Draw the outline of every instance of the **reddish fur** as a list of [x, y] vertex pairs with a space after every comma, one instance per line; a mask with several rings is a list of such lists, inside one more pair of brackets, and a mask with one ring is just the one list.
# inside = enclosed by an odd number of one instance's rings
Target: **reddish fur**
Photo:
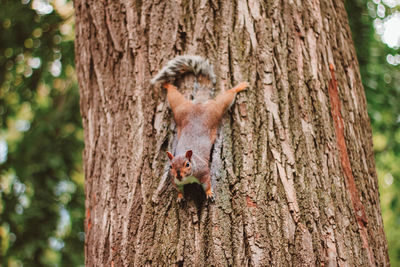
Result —
[[[203, 103], [194, 103], [188, 100], [178, 91], [176, 87], [169, 83], [163, 85], [167, 92], [167, 96], [169, 103], [174, 115], [174, 118], [178, 128], [178, 137], [177, 156], [174, 157], [170, 152], [167, 152], [171, 162], [171, 172], [176, 179], [178, 170], [182, 177], [193, 175], [204, 185], [205, 191], [207, 198], [212, 199], [213, 195], [210, 178], [209, 161], [209, 156], [211, 148], [217, 136], [217, 131], [223, 115], [228, 108], [233, 103], [236, 93], [244, 90], [249, 85], [246, 83], [241, 83], [237, 86], [229, 90], [220, 93], [215, 99], [211, 99]], [[192, 154], [188, 152], [193, 149], [193, 156], [196, 162], [196, 168], [192, 168], [192, 163], [189, 168], [185, 166], [186, 162], [191, 160]], [[182, 197], [182, 193], [178, 191], [178, 202]]]
[[[177, 177], [177, 171], [179, 171], [181, 175], [182, 178], [190, 175], [191, 169], [191, 165], [188, 167], [186, 167], [186, 163], [190, 160], [187, 159], [189, 158], [178, 156], [171, 159], [171, 172], [175, 178], [176, 177]], [[176, 178], [179, 180], [181, 180], [182, 179]]]

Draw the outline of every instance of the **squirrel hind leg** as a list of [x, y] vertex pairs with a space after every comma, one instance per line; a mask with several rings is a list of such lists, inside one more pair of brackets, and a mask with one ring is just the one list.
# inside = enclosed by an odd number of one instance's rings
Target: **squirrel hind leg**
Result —
[[190, 101], [185, 98], [177, 89], [178, 88], [169, 83], [164, 83], [163, 86], [167, 91], [167, 98], [171, 108], [175, 116], [176, 117], [180, 117], [179, 110], [178, 112], [178, 107], [183, 106], [181, 105], [190, 106]]
[[237, 93], [246, 89], [248, 85], [248, 83], [247, 82], [243, 82], [231, 89], [222, 92], [216, 97], [215, 102], [220, 111], [221, 114], [231, 106], [234, 102], [236, 94]]
[[249, 85], [247, 82], [243, 82], [241, 83], [235, 87], [229, 90], [233, 90], [236, 94], [237, 93], [241, 91], [246, 90]]

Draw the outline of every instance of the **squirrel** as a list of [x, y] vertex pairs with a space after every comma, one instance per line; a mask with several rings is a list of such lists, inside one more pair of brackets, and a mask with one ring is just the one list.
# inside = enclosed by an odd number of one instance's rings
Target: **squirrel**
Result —
[[236, 93], [246, 89], [248, 84], [244, 82], [229, 90], [219, 93], [215, 99], [209, 99], [203, 102], [191, 101], [186, 99], [170, 81], [179, 78], [188, 73], [195, 75], [194, 90], [210, 86], [214, 87], [216, 83], [216, 77], [214, 73], [213, 68], [209, 61], [199, 56], [189, 55], [182, 55], [170, 60], [150, 82], [153, 84], [160, 82], [167, 91], [167, 98], [175, 120], [178, 129], [177, 134], [178, 140], [175, 157], [171, 152], [167, 151], [167, 155], [170, 161], [170, 172], [173, 178], [172, 183], [178, 192], [177, 203], [181, 202], [183, 198], [183, 189], [185, 184], [196, 183], [202, 185], [206, 195], [207, 200], [214, 201], [214, 194], [211, 186], [210, 171], [210, 152], [217, 136], [217, 132], [224, 113], [233, 103], [235, 99]]

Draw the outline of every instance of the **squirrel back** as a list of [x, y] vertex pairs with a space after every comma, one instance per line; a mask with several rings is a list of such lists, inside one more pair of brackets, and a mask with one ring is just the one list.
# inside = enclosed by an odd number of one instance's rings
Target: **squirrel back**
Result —
[[171, 82], [173, 79], [179, 78], [188, 73], [192, 73], [196, 77], [195, 84], [195, 90], [197, 90], [199, 85], [210, 87], [214, 87], [216, 83], [216, 76], [214, 72], [213, 67], [208, 60], [196, 55], [182, 55], [176, 57], [168, 62], [151, 81], [151, 84]]

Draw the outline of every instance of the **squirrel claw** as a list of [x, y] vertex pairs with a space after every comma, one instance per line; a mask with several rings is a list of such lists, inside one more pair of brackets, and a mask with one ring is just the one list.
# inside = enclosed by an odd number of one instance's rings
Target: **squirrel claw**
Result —
[[211, 187], [210, 189], [206, 190], [206, 196], [207, 200], [211, 201], [209, 202], [214, 202], [215, 199], [214, 198], [213, 192], [211, 191]]
[[211, 202], [212, 203], [216, 202], [215, 201], [215, 199], [213, 195], [211, 194], [212, 195], [207, 195], [207, 200]]

